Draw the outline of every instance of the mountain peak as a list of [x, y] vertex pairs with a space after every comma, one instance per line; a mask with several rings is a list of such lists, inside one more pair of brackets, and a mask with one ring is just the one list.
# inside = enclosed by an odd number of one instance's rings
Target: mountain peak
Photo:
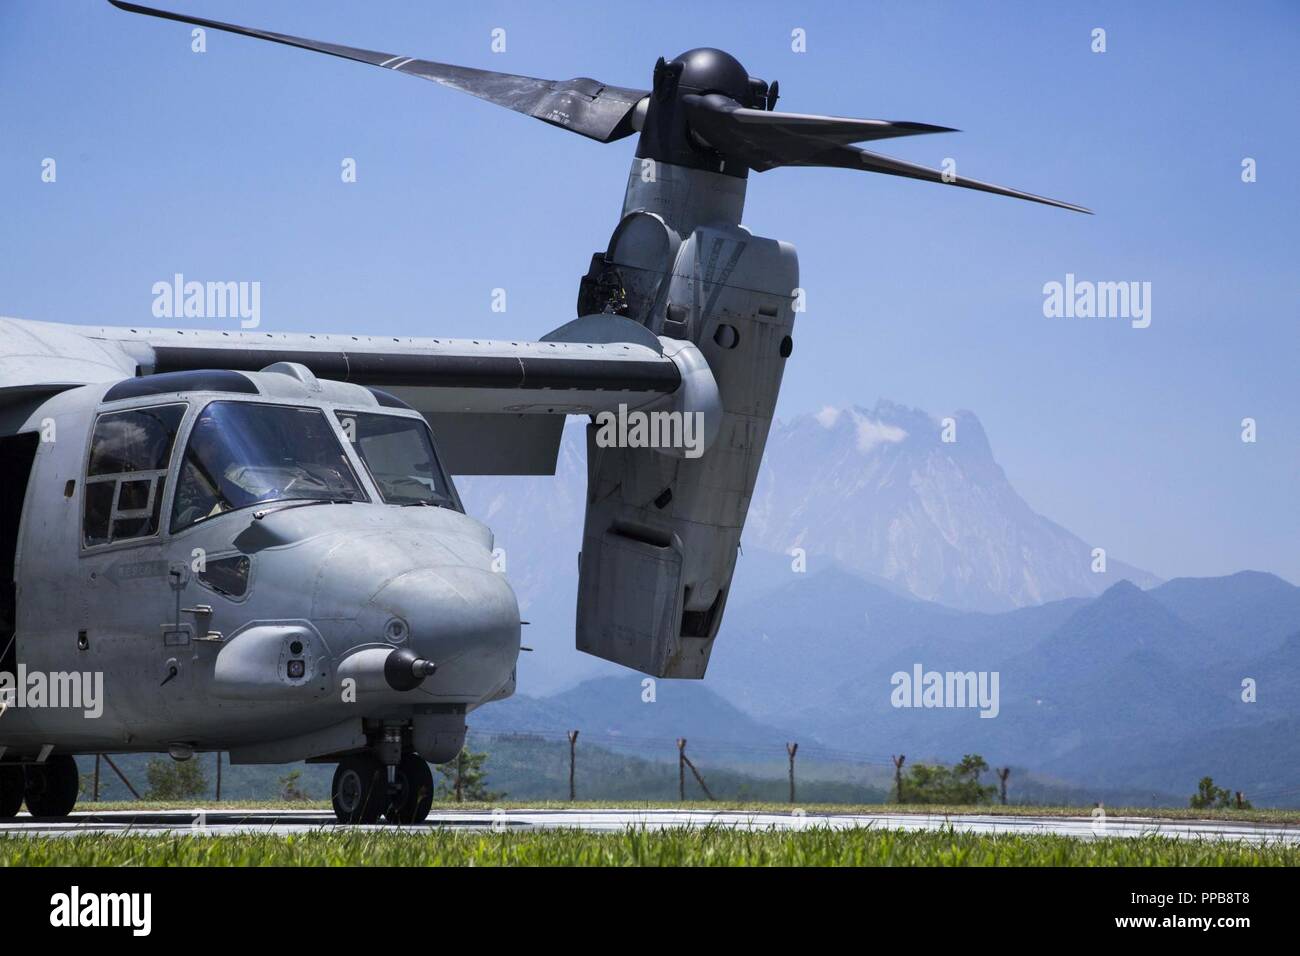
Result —
[[[826, 405], [822, 410], [810, 417], [820, 428], [839, 437], [851, 438], [857, 451], [866, 454], [881, 446], [904, 443], [912, 436], [907, 428], [858, 407], [842, 409]], [[800, 427], [804, 422], [800, 422], [793, 427]]]
[[1099, 600], [1117, 602], [1131, 600], [1136, 596], [1144, 595], [1144, 592], [1131, 581], [1126, 578], [1118, 581], [1106, 589], [1099, 598]]
[[997, 611], [1075, 596], [1094, 596], [1124, 576], [1150, 586], [1158, 582], [1147, 573], [1111, 560], [1109, 574], [1091, 573], [1091, 545], [1033, 511], [1019, 496], [996, 461], [982, 422], [972, 411], [962, 410], [938, 417], [920, 409], [882, 399], [873, 406], [826, 407], [773, 427], [751, 507], [745, 541], [778, 554], [802, 547], [808, 555], [829, 558], [852, 571], [885, 579], [921, 598], [962, 609]]
[[1112, 584], [1097, 598], [1077, 610], [1058, 630], [1053, 647], [1059, 651], [1063, 645], [1073, 644], [1077, 650], [1091, 654], [1103, 653], [1124, 655], [1136, 651], [1186, 652], [1208, 650], [1209, 643], [1204, 634], [1181, 618], [1150, 594], [1125, 579]]
[[1296, 586], [1273, 573], [1253, 570], [1242, 570], [1226, 576], [1207, 578], [1185, 577], [1173, 578], [1161, 585], [1161, 591], [1165, 593], [1179, 592], [1184, 590], [1201, 591], [1208, 589], [1239, 596], [1254, 595], [1258, 596], [1291, 593], [1297, 590]]
[[856, 451], [865, 456], [897, 444], [919, 452], [939, 451], [955, 460], [976, 461], [995, 467], [987, 435], [977, 415], [969, 410], [958, 410], [948, 415], [937, 417], [923, 410], [881, 399], [871, 409], [860, 405], [841, 407], [826, 405], [815, 413], [803, 415], [776, 427], [786, 432], [830, 433], [843, 442], [851, 438]]

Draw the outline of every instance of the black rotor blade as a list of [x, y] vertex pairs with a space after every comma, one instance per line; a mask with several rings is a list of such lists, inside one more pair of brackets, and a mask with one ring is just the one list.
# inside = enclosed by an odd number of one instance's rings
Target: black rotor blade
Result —
[[852, 143], [912, 135], [956, 131], [949, 128], [918, 123], [768, 112], [742, 108], [727, 96], [713, 95], [688, 95], [683, 98], [691, 130], [722, 155], [736, 159], [759, 172], [783, 166], [817, 166], [861, 169], [977, 190], [1090, 214], [1084, 207], [980, 181], [954, 176], [945, 179], [941, 172], [854, 147]]
[[794, 159], [807, 159], [831, 146], [914, 135], [956, 131], [949, 128], [918, 123], [777, 112], [744, 108], [728, 97], [717, 94], [701, 95], [689, 94], [682, 99], [692, 131], [722, 153], [744, 161], [750, 168], [761, 171], [784, 165], [795, 165]]
[[464, 67], [323, 42], [175, 13], [118, 0], [109, 1], [124, 11], [201, 26], [345, 58], [424, 78], [601, 142], [611, 142], [635, 132], [631, 116], [637, 104], [649, 91], [611, 86], [589, 78], [555, 81]]
[[953, 175], [946, 180], [942, 172], [850, 146], [839, 146], [827, 151], [814, 165], [864, 169], [875, 172], [956, 186], [1029, 201], [1091, 215], [1093, 210], [1081, 206], [981, 181]]

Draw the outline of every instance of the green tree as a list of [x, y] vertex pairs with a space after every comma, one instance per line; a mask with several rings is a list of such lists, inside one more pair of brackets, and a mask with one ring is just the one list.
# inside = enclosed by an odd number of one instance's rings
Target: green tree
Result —
[[939, 765], [913, 764], [906, 779], [904, 789], [908, 802], [938, 804], [980, 804], [992, 801], [997, 792], [996, 786], [984, 786], [979, 777], [990, 769], [983, 757], [977, 754], [967, 754], [953, 768]]
[[[79, 798], [92, 799], [94, 792], [94, 776], [93, 772], [84, 772], [79, 774]], [[103, 789], [103, 781], [101, 781], [101, 792]]]
[[154, 758], [149, 761], [146, 770], [148, 787], [146, 799], [161, 801], [184, 801], [207, 794], [208, 786], [202, 766], [198, 760], [175, 761], [161, 758]]
[[489, 755], [485, 752], [472, 752], [463, 747], [457, 757], [449, 763], [436, 766], [441, 779], [436, 783], [436, 796], [440, 799], [457, 801], [490, 802], [504, 798], [505, 794], [487, 790], [487, 775], [484, 765]]
[[286, 802], [302, 802], [310, 799], [309, 795], [303, 786], [301, 769], [294, 769], [279, 780], [279, 793], [280, 799]]
[[[1233, 793], [1226, 789], [1218, 787], [1214, 784], [1212, 777], [1206, 776], [1199, 781], [1197, 793], [1192, 796], [1189, 801], [1190, 807], [1194, 809], [1230, 809], [1237, 806]], [[1242, 799], [1240, 809], [1252, 809], [1249, 801]]]
[[962, 779], [972, 781], [978, 786], [981, 774], [989, 772], [989, 766], [982, 756], [977, 754], [966, 754], [954, 769], [955, 774]]

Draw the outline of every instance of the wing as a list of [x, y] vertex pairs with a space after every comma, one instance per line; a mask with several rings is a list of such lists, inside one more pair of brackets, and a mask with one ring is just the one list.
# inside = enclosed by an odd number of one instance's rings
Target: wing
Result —
[[70, 327], [93, 344], [115, 346], [133, 360], [134, 375], [211, 368], [256, 371], [278, 362], [299, 362], [319, 377], [391, 390], [413, 390], [421, 410], [450, 411], [589, 414], [625, 403], [635, 406], [674, 392], [682, 381], [678, 367], [655, 340], [652, 346], [643, 335], [623, 342], [507, 341], [325, 334], [149, 329]]
[[551, 474], [564, 416], [650, 407], [679, 407], [701, 395], [710, 400], [711, 376], [701, 382], [700, 355], [692, 344], [660, 339], [644, 327], [620, 316], [607, 315], [575, 320], [541, 341], [517, 341], [78, 326], [0, 318], [0, 406], [24, 407], [71, 387], [159, 373], [204, 369], [257, 371], [280, 362], [300, 363], [319, 377], [388, 390], [427, 417], [434, 426], [456, 474]]

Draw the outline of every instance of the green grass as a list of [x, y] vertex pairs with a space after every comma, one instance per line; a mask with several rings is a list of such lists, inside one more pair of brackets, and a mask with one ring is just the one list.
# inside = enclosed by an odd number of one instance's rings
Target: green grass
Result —
[[1300, 848], [1277, 845], [1255, 846], [1151, 837], [1086, 841], [1051, 835], [971, 835], [947, 831], [910, 833], [862, 828], [836, 831], [813, 827], [800, 831], [742, 831], [720, 827], [655, 831], [632, 829], [617, 833], [595, 833], [572, 830], [515, 832], [417, 831], [336, 831], [287, 836], [258, 834], [211, 837], [189, 835], [163, 838], [106, 834], [52, 838], [0, 837], [0, 866], [595, 866], [1300, 866]]
[[[435, 810], [489, 811], [495, 808], [556, 810], [563, 809], [646, 809], [737, 810], [772, 813], [790, 813], [790, 804], [736, 801], [588, 801], [506, 800], [493, 803], [435, 803]], [[797, 803], [798, 807], [810, 814], [884, 813], [1009, 815], [1035, 817], [1090, 817], [1093, 807], [993, 805], [861, 804], [831, 804]], [[1167, 820], [1220, 820], [1280, 825], [1300, 825], [1300, 809], [1260, 809], [1248, 810], [1133, 807], [1105, 807], [1107, 818], [1139, 817]], [[218, 803], [200, 801], [186, 802], [130, 801], [93, 803], [84, 800], [76, 806], [76, 812], [115, 811], [190, 810], [202, 808], [212, 811], [258, 810], [262, 811], [291, 809], [330, 811], [329, 801], [225, 801]]]

